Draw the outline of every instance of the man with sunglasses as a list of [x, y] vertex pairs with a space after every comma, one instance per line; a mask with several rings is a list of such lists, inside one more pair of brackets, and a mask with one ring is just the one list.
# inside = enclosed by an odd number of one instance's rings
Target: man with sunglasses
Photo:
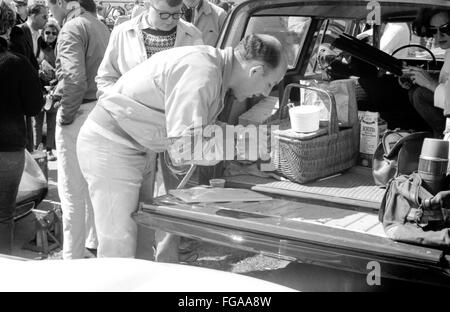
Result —
[[[427, 123], [433, 131], [435, 137], [442, 138], [445, 127], [445, 119], [444, 115], [450, 115], [450, 86], [447, 85], [450, 71], [450, 12], [446, 11], [428, 10], [424, 10], [420, 14], [413, 27], [418, 35], [426, 37], [433, 37], [436, 45], [446, 51], [444, 64], [437, 79], [431, 76], [428, 72], [421, 68], [415, 67], [406, 67], [405, 74], [410, 77], [411, 82], [418, 87], [410, 90], [409, 94], [411, 102], [416, 110]], [[450, 132], [450, 123], [447, 128], [446, 132]]]

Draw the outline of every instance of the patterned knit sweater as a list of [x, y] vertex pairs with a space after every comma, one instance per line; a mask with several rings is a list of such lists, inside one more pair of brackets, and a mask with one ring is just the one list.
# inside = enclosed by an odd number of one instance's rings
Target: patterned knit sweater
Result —
[[172, 30], [166, 31], [156, 30], [149, 28], [142, 30], [142, 34], [145, 47], [146, 48], [147, 58], [150, 58], [154, 54], [158, 52], [166, 50], [174, 47], [175, 43], [176, 36], [176, 32], [177, 28], [175, 26]]

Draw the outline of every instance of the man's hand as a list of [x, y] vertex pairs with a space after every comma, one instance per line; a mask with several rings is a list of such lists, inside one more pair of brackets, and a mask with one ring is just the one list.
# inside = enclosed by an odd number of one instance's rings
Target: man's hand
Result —
[[400, 86], [404, 89], [408, 90], [412, 88], [413, 84], [410, 78], [405, 77], [401, 76], [403, 77], [398, 77], [398, 82]]
[[437, 207], [436, 206], [449, 209], [450, 207], [450, 191], [442, 191], [438, 193], [433, 197], [431, 199], [431, 204], [433, 207]]
[[429, 89], [430, 91], [434, 92], [438, 85], [438, 82], [429, 75], [426, 71], [421, 68], [415, 67], [408, 67], [411, 77], [411, 81], [415, 84], [422, 87]]

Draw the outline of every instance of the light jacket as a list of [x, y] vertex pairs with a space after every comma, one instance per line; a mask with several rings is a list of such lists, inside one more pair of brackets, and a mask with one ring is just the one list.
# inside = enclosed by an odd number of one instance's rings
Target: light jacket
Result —
[[[146, 14], [142, 14], [132, 19], [121, 24], [113, 29], [111, 36], [110, 41], [106, 50], [104, 58], [99, 67], [96, 80], [98, 88], [98, 96], [100, 97], [106, 89], [112, 85], [125, 73], [137, 65], [143, 62], [147, 59], [147, 55], [141, 34], [141, 30], [150, 27], [146, 21]], [[200, 31], [191, 24], [184, 21], [180, 20], [177, 26], [177, 30], [175, 43], [175, 47], [193, 45], [201, 45], [203, 43]]]
[[219, 36], [221, 30], [226, 20], [227, 14], [223, 9], [213, 4], [206, 0], [204, 0], [201, 6], [194, 16], [193, 24], [202, 32], [203, 38], [203, 42], [207, 45], [215, 46]]
[[450, 85], [449, 81], [450, 69], [450, 49], [446, 49], [445, 58], [443, 66], [440, 72], [439, 79], [439, 84], [434, 93], [434, 106], [444, 109], [444, 115], [450, 117]]
[[[113, 87], [107, 89], [98, 102], [96, 110], [102, 109], [108, 113], [101, 115], [91, 114], [92, 119], [102, 128], [115, 133], [120, 133], [114, 127], [119, 128], [140, 145], [155, 152], [161, 152], [167, 149], [174, 139], [190, 136], [193, 128], [199, 129], [203, 126], [213, 124], [223, 108], [223, 102], [232, 70], [233, 51], [231, 47], [221, 50], [206, 46], [192, 46], [175, 48], [157, 53], [147, 60], [124, 74]], [[205, 165], [210, 165], [219, 162], [211, 159], [218, 159], [222, 152], [222, 146], [213, 150], [214, 141], [202, 138], [201, 148], [205, 157], [196, 162], [187, 162]]]
[[110, 33], [106, 26], [91, 13], [82, 10], [79, 16], [72, 19], [66, 22], [59, 33], [56, 50], [56, 75], [59, 82], [54, 93], [61, 96], [60, 107], [60, 114], [63, 124], [68, 124], [73, 121], [80, 106], [84, 102], [95, 100], [97, 89], [95, 78], [98, 67], [102, 59], [107, 46]]

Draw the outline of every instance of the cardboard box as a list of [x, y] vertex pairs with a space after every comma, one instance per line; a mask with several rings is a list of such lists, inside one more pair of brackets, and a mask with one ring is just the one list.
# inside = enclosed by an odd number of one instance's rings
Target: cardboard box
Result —
[[387, 123], [380, 118], [378, 112], [357, 112], [360, 119], [360, 153], [358, 163], [360, 165], [368, 167], [372, 167], [372, 161], [373, 155], [378, 145], [383, 134], [387, 129]]

